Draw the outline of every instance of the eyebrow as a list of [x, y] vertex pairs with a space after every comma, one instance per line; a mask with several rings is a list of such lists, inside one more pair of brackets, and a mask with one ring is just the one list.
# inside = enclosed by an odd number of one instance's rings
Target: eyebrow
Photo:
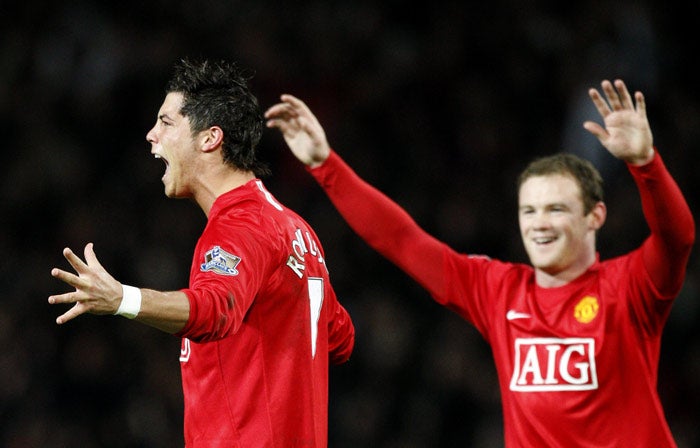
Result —
[[[543, 204], [542, 207], [546, 209], [548, 209], [554, 207], [562, 207], [567, 209], [571, 209], [571, 207], [567, 202], [563, 201], [554, 201], [556, 202], [551, 202]], [[537, 208], [537, 206], [532, 204], [523, 204], [518, 206], [518, 209], [521, 210], [527, 208]]]

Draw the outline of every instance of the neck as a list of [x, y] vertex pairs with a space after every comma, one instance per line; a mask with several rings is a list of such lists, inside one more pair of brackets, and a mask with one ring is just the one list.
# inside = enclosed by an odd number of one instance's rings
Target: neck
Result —
[[583, 260], [579, 262], [569, 266], [565, 269], [561, 270], [556, 270], [552, 269], [546, 270], [541, 268], [535, 267], [535, 279], [538, 286], [545, 288], [551, 288], [565, 285], [575, 280], [585, 273], [596, 261], [597, 255], [593, 251], [590, 255]]
[[201, 178], [198, 187], [192, 196], [208, 218], [212, 205], [219, 196], [243, 185], [256, 177], [252, 171], [242, 171], [223, 165], [216, 172], [207, 174]]
[[539, 269], [535, 268], [535, 278], [537, 285], [543, 288], [552, 288], [566, 285], [582, 275], [588, 269], [587, 267], [582, 269], [570, 270], [556, 273], [552, 273]]

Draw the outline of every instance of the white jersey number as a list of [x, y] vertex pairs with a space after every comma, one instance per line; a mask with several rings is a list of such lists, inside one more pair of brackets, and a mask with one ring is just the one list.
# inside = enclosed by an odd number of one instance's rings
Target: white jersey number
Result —
[[324, 295], [323, 278], [311, 277], [308, 280], [308, 290], [310, 305], [311, 343], [312, 357], [315, 357], [316, 345], [318, 329], [318, 323], [323, 302]]

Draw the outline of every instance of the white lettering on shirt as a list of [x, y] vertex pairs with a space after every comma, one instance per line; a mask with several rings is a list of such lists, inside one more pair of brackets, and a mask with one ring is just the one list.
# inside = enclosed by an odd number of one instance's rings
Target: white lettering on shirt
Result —
[[188, 362], [190, 357], [191, 352], [191, 348], [190, 341], [188, 338], [183, 338], [182, 341], [180, 354], [179, 361], [182, 362]]
[[294, 234], [295, 238], [291, 242], [292, 254], [290, 254], [287, 260], [287, 265], [299, 278], [303, 278], [303, 272], [305, 269], [305, 255], [309, 254], [317, 259], [319, 263], [325, 266], [325, 263], [323, 257], [319, 251], [317, 242], [311, 236], [310, 232], [306, 231], [302, 233], [301, 229], [297, 228]]
[[515, 341], [514, 368], [510, 386], [510, 390], [523, 392], [540, 391], [571, 391], [590, 390], [598, 388], [597, 374], [594, 354], [595, 350], [595, 341], [591, 338], [517, 338]]
[[267, 201], [274, 207], [279, 211], [283, 211], [283, 207], [278, 203], [264, 186], [262, 182], [258, 179], [255, 183], [258, 188], [264, 195]]

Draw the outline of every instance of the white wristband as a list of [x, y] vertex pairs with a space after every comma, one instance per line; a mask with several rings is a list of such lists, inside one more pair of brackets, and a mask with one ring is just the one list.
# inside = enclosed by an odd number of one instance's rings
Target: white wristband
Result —
[[118, 310], [113, 314], [123, 316], [129, 319], [132, 319], [136, 317], [140, 311], [142, 298], [140, 289], [135, 287], [122, 284], [123, 296]]

